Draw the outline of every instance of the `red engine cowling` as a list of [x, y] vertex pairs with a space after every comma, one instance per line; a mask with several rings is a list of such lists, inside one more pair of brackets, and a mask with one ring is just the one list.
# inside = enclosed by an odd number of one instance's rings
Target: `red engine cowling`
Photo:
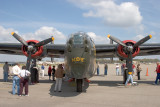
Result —
[[[118, 45], [117, 49], [117, 53], [119, 57], [126, 58], [128, 58], [128, 55], [125, 53], [122, 45]], [[132, 57], [138, 56], [136, 55], [139, 53], [140, 49], [141, 48], [137, 47], [133, 49], [133, 52]], [[132, 40], [126, 40], [124, 41], [122, 41], [124, 42], [122, 43], [129, 44], [127, 43], [132, 44], [132, 47], [136, 42]]]
[[[43, 46], [39, 46], [41, 47], [36, 47], [35, 52], [32, 53], [31, 57], [34, 58], [41, 55], [43, 51]], [[27, 44], [29, 45], [39, 43], [39, 41], [35, 40], [29, 40], [25, 42], [29, 43]], [[28, 56], [27, 51], [27, 47], [23, 45], [22, 47], [22, 51], [25, 56]]]

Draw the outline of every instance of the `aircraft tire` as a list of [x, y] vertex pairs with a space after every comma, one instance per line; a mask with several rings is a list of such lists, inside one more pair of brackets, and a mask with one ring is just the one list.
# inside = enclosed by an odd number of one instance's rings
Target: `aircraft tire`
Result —
[[77, 86], [77, 92], [82, 92], [82, 84], [83, 80], [82, 79], [78, 79], [76, 80]]

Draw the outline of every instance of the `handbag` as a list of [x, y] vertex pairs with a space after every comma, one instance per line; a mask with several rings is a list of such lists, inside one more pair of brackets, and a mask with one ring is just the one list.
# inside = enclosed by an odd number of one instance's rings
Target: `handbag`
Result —
[[26, 75], [26, 69], [25, 71], [25, 75], [24, 79], [27, 79], [28, 81], [29, 78], [30, 77]]

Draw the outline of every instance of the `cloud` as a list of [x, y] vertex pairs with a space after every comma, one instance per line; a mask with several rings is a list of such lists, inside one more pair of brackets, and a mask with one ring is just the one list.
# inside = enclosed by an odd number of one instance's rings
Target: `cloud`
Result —
[[16, 42], [15, 38], [14, 40], [12, 36], [11, 37], [11, 32], [15, 31], [15, 32], [17, 32], [19, 32], [14, 30], [13, 28], [7, 28], [7, 29], [2, 26], [0, 26], [0, 41], [1, 43], [4, 42], [2, 43], [7, 42]]
[[66, 36], [61, 32], [54, 28], [52, 27], [44, 26], [42, 27], [34, 32], [35, 33], [30, 33], [24, 34], [24, 36], [26, 39], [29, 38], [35, 39], [42, 40], [49, 38], [52, 36], [55, 38], [55, 43], [59, 43], [61, 41], [65, 42], [64, 41], [66, 40]]
[[[20, 33], [19, 35], [26, 40], [36, 40], [40, 41], [51, 37], [52, 35], [55, 39], [55, 43], [62, 43], [63, 40], [63, 44], [66, 39], [66, 36], [61, 32], [54, 28], [52, 27], [44, 26], [40, 28], [33, 33], [26, 33], [21, 35]], [[1, 39], [0, 37], [0, 42], [18, 42], [16, 39], [10, 36], [13, 31], [18, 33], [18, 31], [16, 31], [12, 28], [5, 29], [4, 27], [0, 26], [0, 33]]]
[[[52, 35], [55, 38], [54, 43], [57, 44], [65, 44], [66, 42], [67, 37], [61, 32], [56, 29], [52, 27], [45, 26], [41, 27], [34, 32], [32, 33], [33, 32], [22, 34], [18, 33], [18, 31], [17, 31], [12, 28], [7, 28], [7, 29], [2, 26], [0, 26], [0, 37], [1, 35], [0, 42], [3, 43], [5, 42], [10, 43], [8, 42], [13, 43], [19, 43], [15, 38], [11, 36], [11, 32], [15, 32], [19, 34], [23, 39], [27, 41], [28, 40], [36, 40], [40, 41], [51, 37]], [[93, 32], [87, 32], [87, 33], [93, 40], [96, 44], [100, 44], [104, 43], [105, 44], [109, 43], [109, 40], [106, 35], [105, 37], [103, 36], [97, 35]]]
[[133, 39], [133, 40], [138, 41], [143, 38], [146, 36], [144, 36], [140, 34], [140, 35], [135, 36]]
[[92, 38], [96, 45], [97, 44], [108, 44], [109, 43], [109, 39], [108, 39], [106, 35], [106, 37], [102, 36], [99, 36], [97, 35], [93, 32], [87, 32], [88, 35]]
[[158, 42], [159, 39], [158, 40], [160, 33], [158, 36], [158, 33], [154, 32], [156, 31], [151, 31], [148, 33], [143, 34], [145, 33], [141, 34], [140, 34], [134, 37], [133, 39], [134, 41], [138, 41], [145, 37], [149, 35], [153, 35], [151, 36], [153, 37], [144, 43], [159, 43], [159, 40]]
[[131, 2], [124, 2], [118, 5], [112, 0], [77, 0], [67, 0], [70, 2], [74, 4], [82, 9], [89, 11], [84, 13], [83, 14], [84, 17], [89, 17], [102, 18], [105, 24], [110, 26], [123, 27], [128, 27], [137, 25], [141, 24], [142, 18], [142, 17], [140, 13], [139, 8], [135, 3]]

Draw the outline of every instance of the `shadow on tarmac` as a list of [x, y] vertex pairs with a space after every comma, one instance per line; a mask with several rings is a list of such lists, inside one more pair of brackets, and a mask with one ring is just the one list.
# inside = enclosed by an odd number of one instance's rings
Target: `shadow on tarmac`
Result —
[[[12, 79], [8, 79], [8, 82], [12, 82]], [[0, 79], [0, 82], [4, 82], [4, 80], [2, 79]]]
[[[90, 85], [97, 84], [99, 86], [104, 86], [113, 87], [124, 86], [123, 81], [97, 81], [99, 80], [95, 81], [97, 80], [92, 80], [90, 83]], [[133, 82], [137, 82], [139, 84], [147, 84], [151, 85], [155, 82], [153, 81], [147, 81], [139, 80], [141, 81], [136, 80]]]
[[[63, 81], [62, 86], [62, 92], [54, 92], [55, 82], [56, 81], [43, 80], [39, 80], [39, 83], [51, 83], [50, 86], [51, 84], [49, 91], [50, 96], [52, 97], [56, 96], [61, 97], [73, 97], [78, 95], [81, 94], [80, 92], [76, 92], [76, 83], [74, 82]], [[105, 80], [107, 81], [95, 80], [91, 80], [91, 81], [89, 84], [88, 82], [84, 82], [84, 84], [82, 93], [85, 93], [87, 92], [87, 88], [88, 88], [90, 84], [91, 87], [95, 85], [102, 86], [110, 87], [114, 87], [121, 88], [118, 86], [124, 86], [123, 81], [109, 81]], [[134, 82], [137, 82], [139, 84], [144, 84], [153, 85], [154, 81], [155, 80], [151, 81], [139, 80], [134, 80]], [[0, 82], [4, 82], [3, 79], [0, 79]], [[12, 79], [9, 79], [9, 82], [12, 83]], [[10, 85], [12, 85], [11, 83]], [[10, 91], [9, 93], [11, 93]]]
[[51, 97], [55, 96], [64, 97], [71, 97], [76, 96], [82, 93], [86, 93], [87, 90], [85, 90], [89, 87], [89, 83], [88, 82], [84, 82], [84, 84], [82, 92], [76, 92], [76, 83], [74, 81], [72, 82], [63, 81], [62, 86], [62, 92], [57, 92], [59, 91], [54, 92], [55, 84], [55, 83], [51, 85], [50, 92], [51, 93], [49, 93]]

